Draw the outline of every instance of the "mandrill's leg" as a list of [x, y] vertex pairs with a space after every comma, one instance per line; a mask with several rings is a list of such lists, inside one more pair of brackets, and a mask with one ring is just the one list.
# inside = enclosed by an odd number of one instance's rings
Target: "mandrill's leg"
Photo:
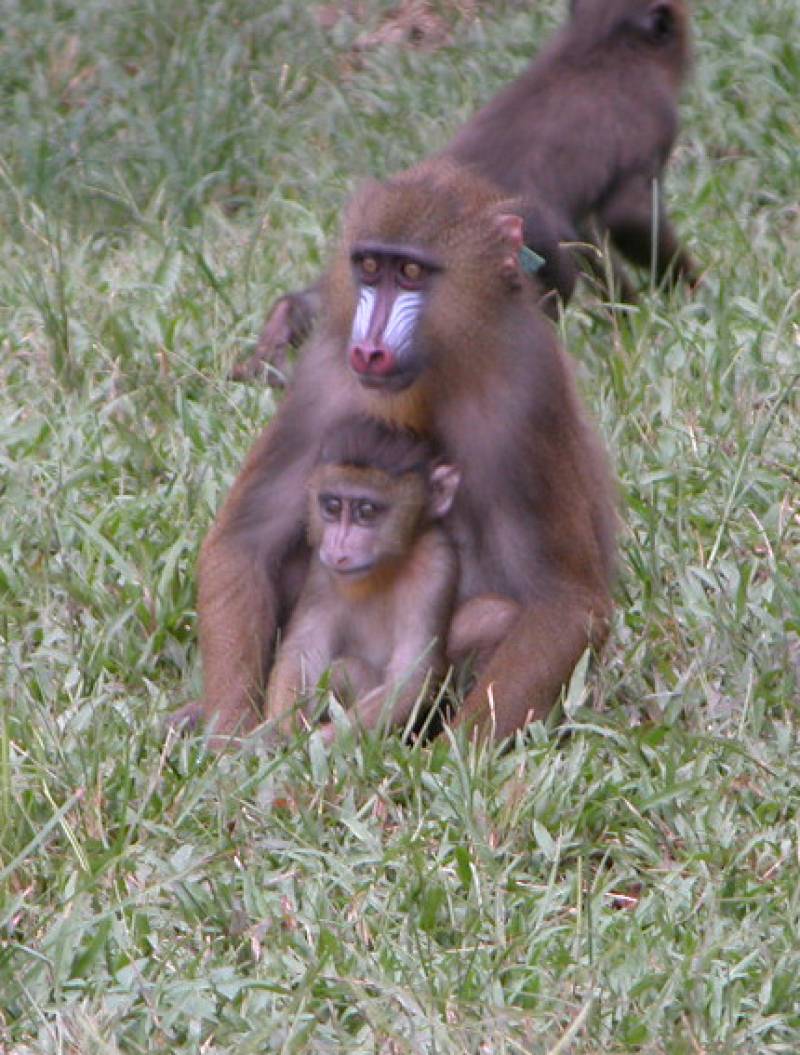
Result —
[[509, 736], [532, 721], [545, 719], [559, 697], [561, 688], [567, 684], [574, 668], [587, 646], [600, 646], [606, 637], [608, 604], [600, 602], [592, 609], [581, 592], [565, 591], [561, 596], [523, 607], [510, 629], [480, 673], [477, 683], [454, 718], [453, 726], [465, 725], [480, 738], [490, 736], [498, 740]]

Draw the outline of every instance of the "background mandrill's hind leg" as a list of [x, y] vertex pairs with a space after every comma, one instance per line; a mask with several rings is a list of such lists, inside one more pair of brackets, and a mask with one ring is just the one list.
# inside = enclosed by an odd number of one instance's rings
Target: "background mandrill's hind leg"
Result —
[[591, 277], [597, 285], [600, 295], [605, 297], [613, 303], [635, 304], [638, 299], [638, 292], [627, 272], [620, 255], [610, 244], [610, 234], [592, 217], [581, 232], [586, 245], [575, 250], [584, 266], [584, 274], [587, 278]]
[[[653, 180], [643, 178], [623, 185], [604, 205], [600, 212], [600, 219], [608, 228], [613, 244], [633, 262], [644, 269], [649, 269], [655, 264], [655, 278], [659, 283], [665, 279], [674, 284], [681, 280], [693, 287], [699, 277], [696, 263], [687, 251], [682, 248], [677, 235], [667, 215], [660, 186], [656, 187], [655, 196]], [[654, 216], [653, 209], [654, 199], [657, 206], [655, 231], [657, 238], [657, 244], [653, 252]]]
[[278, 299], [273, 306], [261, 331], [253, 354], [244, 362], [234, 365], [229, 376], [235, 380], [252, 380], [263, 376], [269, 383], [276, 387], [282, 385], [287, 371], [289, 349], [298, 347], [308, 336], [320, 309], [321, 294], [318, 283], [303, 290], [288, 293]]
[[583, 594], [565, 593], [562, 597], [525, 605], [510, 630], [481, 671], [477, 683], [453, 719], [453, 727], [465, 725], [478, 738], [492, 737], [498, 740], [508, 737], [531, 721], [545, 719], [567, 683], [575, 666], [588, 645], [600, 647], [606, 636], [610, 600], [604, 597], [591, 607]]

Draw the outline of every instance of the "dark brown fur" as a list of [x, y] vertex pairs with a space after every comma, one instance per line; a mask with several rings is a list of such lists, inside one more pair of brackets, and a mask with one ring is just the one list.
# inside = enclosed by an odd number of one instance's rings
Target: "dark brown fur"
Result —
[[[523, 199], [528, 243], [545, 256], [544, 283], [568, 299], [574, 283], [574, 262], [551, 249], [552, 243], [574, 242], [589, 237], [589, 221], [596, 220], [601, 234], [608, 231], [614, 245], [635, 264], [648, 269], [654, 256], [658, 281], [670, 273], [694, 281], [695, 265], [680, 247], [665, 210], [660, 180], [678, 131], [677, 98], [690, 61], [689, 20], [683, 0], [574, 0], [571, 20], [518, 79], [499, 93], [459, 131], [444, 153], [460, 162], [470, 164]], [[655, 254], [652, 246], [654, 182], [658, 188], [658, 242]]]
[[[680, 246], [665, 210], [661, 179], [678, 130], [677, 98], [690, 61], [689, 22], [684, 0], [575, 0], [569, 21], [520, 77], [507, 86], [459, 130], [442, 155], [472, 166], [522, 202], [525, 242], [546, 260], [536, 279], [548, 313], [555, 314], [555, 292], [566, 302], [572, 294], [577, 276], [576, 256], [564, 243], [603, 243], [607, 234], [615, 247], [637, 265], [647, 269], [655, 262], [655, 277], [695, 281], [698, 272], [691, 258]], [[240, 379], [260, 376], [270, 363], [285, 371], [288, 349], [302, 342], [319, 310], [320, 292], [318, 285], [285, 295], [274, 305], [252, 357], [232, 371]], [[603, 262], [596, 250], [578, 254], [591, 270], [604, 277]], [[635, 299], [634, 287], [620, 269], [616, 280], [623, 298]], [[658, 199], [658, 242], [655, 253], [652, 241], [654, 184]]]
[[[487, 594], [517, 602], [520, 614], [479, 672], [477, 683], [455, 719], [502, 737], [547, 714], [587, 644], [604, 640], [614, 556], [613, 490], [600, 443], [582, 412], [567, 359], [523, 278], [514, 284], [505, 272], [509, 251], [496, 216], [509, 210], [501, 192], [448, 162], [429, 162], [385, 182], [366, 185], [349, 210], [343, 238], [326, 277], [320, 323], [274, 421], [259, 437], [202, 547], [199, 574], [200, 643], [205, 675], [205, 699], [177, 715], [178, 719], [206, 718], [223, 734], [249, 730], [261, 717], [265, 681], [278, 628], [285, 624], [301, 586], [309, 553], [304, 536], [305, 485], [324, 435], [356, 414], [368, 414], [428, 435], [447, 461], [461, 468], [461, 482], [449, 520], [460, 563], [459, 604]], [[418, 328], [414, 352], [423, 368], [413, 386], [394, 394], [366, 389], [345, 365], [357, 291], [348, 251], [353, 242], [372, 239], [431, 249], [443, 262]]]
[[409, 429], [386, 427], [381, 421], [363, 417], [358, 417], [344, 423], [323, 440], [318, 460], [319, 464], [344, 466], [356, 468], [375, 469], [393, 478], [412, 473], [425, 475], [434, 464], [433, 446], [425, 439]]

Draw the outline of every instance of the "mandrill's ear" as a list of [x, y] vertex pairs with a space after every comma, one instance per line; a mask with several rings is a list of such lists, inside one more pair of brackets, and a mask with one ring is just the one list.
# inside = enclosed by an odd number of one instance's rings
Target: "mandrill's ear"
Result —
[[432, 519], [440, 519], [445, 516], [451, 507], [460, 482], [461, 474], [454, 466], [441, 464], [434, 467], [431, 473], [430, 484], [429, 513]]
[[519, 215], [506, 212], [497, 212], [494, 218], [495, 229], [503, 241], [504, 253], [501, 265], [501, 276], [510, 288], [514, 289], [522, 287], [522, 277], [520, 268], [519, 255], [523, 247], [523, 219]]
[[636, 29], [644, 39], [655, 45], [665, 44], [675, 37], [678, 26], [677, 17], [674, 5], [667, 0], [655, 0], [644, 12], [637, 17], [634, 24]]

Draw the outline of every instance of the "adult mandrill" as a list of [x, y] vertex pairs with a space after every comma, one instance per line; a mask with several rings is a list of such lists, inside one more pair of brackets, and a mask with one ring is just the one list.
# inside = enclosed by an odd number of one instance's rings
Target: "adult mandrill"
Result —
[[[441, 156], [472, 167], [521, 201], [525, 243], [545, 261], [537, 277], [537, 290], [547, 298], [544, 307], [555, 315], [555, 292], [566, 302], [572, 294], [578, 271], [569, 243], [611, 240], [612, 245], [636, 265], [654, 269], [656, 279], [696, 281], [697, 266], [680, 244], [668, 217], [660, 184], [678, 129], [678, 95], [690, 61], [689, 21], [684, 0], [571, 0], [569, 19], [529, 67], [460, 128]], [[287, 294], [276, 302], [261, 332], [254, 356], [233, 368], [232, 376], [242, 380], [260, 375], [266, 361], [284, 370], [287, 350], [305, 338], [319, 310], [319, 285]], [[602, 264], [595, 250], [580, 254], [591, 268], [602, 273]], [[625, 299], [635, 299], [633, 287], [620, 271], [617, 277]]]
[[517, 602], [520, 610], [495, 648], [486, 650], [474, 686], [454, 720], [479, 733], [505, 737], [548, 712], [587, 644], [599, 645], [606, 635], [613, 564], [615, 513], [613, 491], [600, 443], [583, 415], [566, 358], [549, 323], [535, 305], [520, 259], [523, 223], [493, 185], [447, 160], [432, 160], [382, 183], [368, 183], [355, 197], [347, 213], [343, 236], [324, 280], [320, 322], [276, 417], [257, 441], [202, 547], [199, 571], [200, 645], [206, 682], [204, 699], [178, 713], [176, 720], [207, 719], [220, 737], [250, 730], [262, 716], [264, 689], [278, 630], [286, 626], [307, 572], [309, 549], [304, 533], [307, 481], [323, 437], [352, 416], [366, 414], [428, 436], [462, 478], [448, 520], [459, 559], [458, 604], [486, 595]]

